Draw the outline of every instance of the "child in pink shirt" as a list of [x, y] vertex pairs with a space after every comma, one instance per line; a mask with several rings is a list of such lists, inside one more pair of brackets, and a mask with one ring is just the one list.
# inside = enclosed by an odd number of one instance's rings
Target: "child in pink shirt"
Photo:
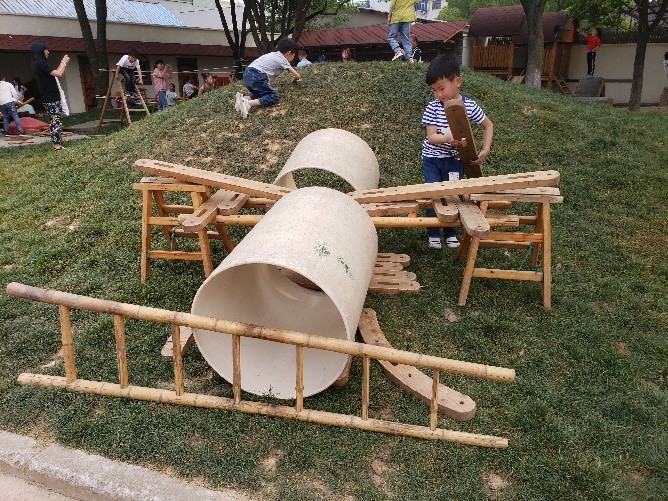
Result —
[[168, 106], [167, 102], [166, 93], [169, 87], [169, 80], [171, 79], [170, 66], [171, 65], [165, 64], [163, 60], [159, 59], [155, 61], [155, 67], [152, 75], [154, 87], [158, 104], [158, 111], [166, 110]]

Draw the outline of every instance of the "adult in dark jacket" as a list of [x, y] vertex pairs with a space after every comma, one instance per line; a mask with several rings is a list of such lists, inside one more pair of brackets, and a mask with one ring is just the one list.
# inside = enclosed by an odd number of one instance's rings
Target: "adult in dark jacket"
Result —
[[49, 47], [43, 42], [35, 42], [31, 48], [31, 54], [32, 68], [34, 72], [42, 103], [47, 113], [50, 126], [50, 135], [54, 150], [58, 150], [62, 149], [61, 138], [62, 120], [61, 122], [62, 110], [60, 92], [56, 78], [61, 78], [64, 74], [66, 66], [70, 59], [68, 55], [64, 55], [57, 68], [53, 69], [49, 66], [47, 59], [49, 55]]

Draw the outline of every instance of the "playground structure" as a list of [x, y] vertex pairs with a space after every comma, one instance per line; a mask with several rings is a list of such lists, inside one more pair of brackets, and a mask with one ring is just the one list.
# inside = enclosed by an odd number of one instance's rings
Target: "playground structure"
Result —
[[[521, 5], [478, 8], [470, 20], [469, 37], [473, 40], [471, 69], [518, 83], [523, 81], [526, 70], [528, 31], [524, 10]], [[573, 22], [565, 12], [546, 12], [543, 16], [543, 29], [545, 43], [541, 79], [550, 90], [554, 84], [562, 94], [571, 94], [566, 85], [572, 45], [576, 36]]]
[[[245, 412], [372, 431], [491, 447], [507, 447], [507, 439], [438, 429], [438, 412], [463, 421], [475, 416], [475, 403], [467, 396], [440, 384], [440, 372], [512, 382], [514, 370], [394, 350], [383, 336], [374, 311], [362, 308], [367, 293], [376, 281], [377, 292], [402, 292], [399, 281], [416, 284], [402, 290], [416, 293], [420, 285], [402, 269], [411, 259], [400, 255], [378, 254], [376, 227], [462, 226], [468, 235], [462, 248], [470, 248], [459, 304], [465, 304], [471, 277], [542, 280], [544, 305], [549, 309], [551, 273], [532, 275], [474, 268], [478, 247], [526, 247], [535, 243], [535, 257], [542, 248], [543, 266], [551, 267], [549, 203], [560, 203], [558, 171], [544, 171], [384, 188], [378, 188], [378, 165], [367, 144], [347, 131], [328, 129], [310, 134], [303, 148], [298, 145], [274, 185], [164, 162], [142, 159], [135, 163], [137, 169], [160, 177], [145, 178], [133, 186], [142, 192], [142, 281], [148, 277], [150, 258], [202, 260], [206, 278], [193, 300], [191, 314], [125, 304], [13, 284], [6, 287], [9, 295], [59, 305], [66, 377], [22, 373], [18, 382], [113, 396]], [[174, 391], [130, 385], [125, 350], [125, 317], [170, 324], [170, 357], [174, 366]], [[70, 313], [71, 307], [113, 314], [119, 384], [77, 379]], [[390, 378], [429, 406], [429, 427], [369, 418], [370, 360], [377, 359]], [[303, 399], [348, 378], [352, 357], [362, 357], [362, 405], [361, 416], [306, 410]], [[186, 393], [182, 355], [191, 332], [208, 364], [232, 385], [233, 399]], [[291, 173], [301, 169], [321, 169], [338, 175], [355, 189], [347, 194], [323, 187], [297, 188]], [[488, 214], [489, 207], [508, 208], [511, 201], [534, 202], [541, 207], [536, 217]], [[214, 271], [208, 239], [221, 239], [229, 254]], [[294, 400], [294, 407], [241, 400], [241, 390], [265, 397]], [[201, 251], [188, 254], [172, 246], [176, 237], [196, 237]], [[378, 280], [378, 267], [405, 275], [386, 289]], [[169, 250], [152, 251], [152, 227], [161, 226]], [[190, 194], [192, 206], [166, 203], [164, 193], [179, 192]], [[229, 226], [253, 226], [239, 244], [234, 243], [227, 232]], [[534, 226], [534, 232], [491, 231], [491, 227], [516, 227], [521, 224]], [[433, 205], [438, 217], [417, 217], [417, 210]], [[319, 144], [334, 144], [327, 155], [313, 155]], [[365, 343], [353, 341], [358, 326]], [[417, 369], [422, 367], [432, 370], [431, 378]], [[240, 214], [245, 207], [255, 210], [255, 214]]]

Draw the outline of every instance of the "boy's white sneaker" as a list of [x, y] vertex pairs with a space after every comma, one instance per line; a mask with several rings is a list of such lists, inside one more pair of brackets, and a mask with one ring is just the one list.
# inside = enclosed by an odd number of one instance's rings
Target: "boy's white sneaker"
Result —
[[452, 249], [460, 247], [460, 243], [455, 235], [451, 237], [447, 237], [446, 240], [446, 245], [448, 248], [452, 248]]
[[249, 112], [251, 107], [248, 99], [243, 98], [242, 100], [240, 109], [242, 117], [245, 119], [247, 118]]
[[242, 93], [238, 92], [235, 95], [235, 111], [240, 112], [241, 110], [241, 106], [243, 101], [243, 97]]
[[442, 247], [441, 239], [438, 237], [429, 237], [428, 242], [428, 244], [429, 248], [436, 249], [441, 249]]

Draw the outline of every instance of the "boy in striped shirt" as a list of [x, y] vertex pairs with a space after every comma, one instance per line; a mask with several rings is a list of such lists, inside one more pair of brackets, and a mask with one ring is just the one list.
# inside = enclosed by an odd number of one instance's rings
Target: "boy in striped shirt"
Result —
[[[490, 152], [493, 135], [493, 124], [476, 102], [460, 94], [459, 89], [462, 83], [459, 63], [455, 57], [450, 55], [443, 55], [435, 58], [427, 69], [426, 82], [430, 87], [435, 99], [429, 102], [422, 117], [422, 124], [426, 129], [426, 136], [422, 146], [422, 169], [425, 182], [453, 181], [463, 178], [463, 168], [456, 147], [464, 144], [463, 141], [452, 136], [444, 110], [444, 103], [452, 99], [461, 99], [464, 103], [469, 120], [480, 125], [483, 131], [482, 149], [478, 152], [478, 158], [471, 163], [481, 165]], [[430, 248], [438, 249], [442, 248], [440, 227], [428, 228], [428, 243]], [[456, 235], [455, 228], [444, 228], [446, 246], [450, 248], [456, 248], [460, 245]], [[435, 217], [434, 209], [428, 209], [426, 217]]]

